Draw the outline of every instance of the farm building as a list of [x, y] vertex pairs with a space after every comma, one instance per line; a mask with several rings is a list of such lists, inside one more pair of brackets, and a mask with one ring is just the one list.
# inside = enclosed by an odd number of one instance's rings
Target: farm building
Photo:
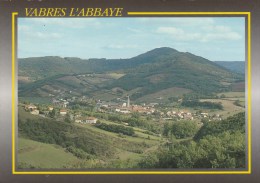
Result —
[[61, 109], [60, 111], [60, 115], [64, 116], [65, 115], [67, 114], [67, 110], [65, 109]]
[[39, 110], [34, 110], [30, 112], [31, 114], [35, 115], [39, 115]]
[[90, 124], [95, 124], [96, 123], [98, 119], [94, 117], [82, 117], [75, 119], [76, 124], [77, 123]]
[[27, 105], [25, 107], [26, 112], [27, 111], [33, 111], [37, 109], [37, 107], [35, 105], [31, 104]]
[[83, 123], [94, 124], [97, 122], [97, 118], [93, 117], [88, 117], [83, 119]]

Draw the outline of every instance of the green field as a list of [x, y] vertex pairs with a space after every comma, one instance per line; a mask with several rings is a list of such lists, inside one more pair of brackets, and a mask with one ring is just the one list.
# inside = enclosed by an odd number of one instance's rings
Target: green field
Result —
[[27, 168], [31, 167], [38, 168], [54, 168], [73, 167], [71, 166], [80, 160], [74, 156], [70, 153], [65, 151], [65, 149], [53, 144], [47, 144], [23, 138], [19, 138], [18, 141], [18, 159], [19, 165], [27, 166]]
[[235, 105], [234, 103], [235, 99], [231, 100], [229, 98], [227, 99], [204, 99], [200, 101], [208, 101], [216, 103], [221, 103], [223, 107], [223, 110], [216, 110], [212, 112], [210, 112], [210, 110], [207, 112], [223, 115], [224, 119], [225, 118], [232, 115], [236, 114], [240, 112], [244, 112], [245, 110], [245, 108], [240, 106]]

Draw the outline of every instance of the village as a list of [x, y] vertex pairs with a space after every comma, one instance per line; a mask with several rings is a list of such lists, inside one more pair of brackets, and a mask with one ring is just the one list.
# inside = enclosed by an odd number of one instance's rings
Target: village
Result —
[[[197, 120], [201, 121], [202, 119], [215, 120], [222, 120], [222, 115], [216, 114], [210, 115], [208, 112], [198, 111], [192, 113], [187, 109], [171, 109], [162, 107], [159, 103], [143, 103], [142, 105], [132, 104], [129, 96], [127, 96], [127, 100], [123, 100], [119, 98], [115, 101], [108, 101], [94, 100], [93, 98], [89, 98], [85, 96], [80, 97], [75, 97], [63, 99], [64, 98], [53, 98], [51, 104], [49, 105], [34, 104], [32, 103], [23, 104], [25, 111], [29, 112], [34, 115], [37, 115], [41, 117], [46, 118], [50, 117], [62, 121], [66, 119], [72, 122], [86, 124], [96, 124], [99, 119], [94, 116], [83, 114], [85, 113], [81, 111], [93, 111], [100, 114], [106, 114], [130, 115], [136, 113], [140, 115], [145, 116], [160, 122], [171, 120], [175, 121], [182, 120]], [[129, 125], [126, 122], [125, 125]]]

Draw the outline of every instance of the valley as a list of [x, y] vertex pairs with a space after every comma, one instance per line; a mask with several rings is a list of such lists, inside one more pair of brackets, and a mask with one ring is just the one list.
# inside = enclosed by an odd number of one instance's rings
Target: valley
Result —
[[[92, 59], [84, 60], [77, 58], [48, 57], [19, 59], [18, 82], [18, 169], [41, 169], [64, 168], [68, 169], [83, 168], [112, 169], [133, 168], [137, 169], [148, 168], [243, 168], [245, 164], [245, 75], [238, 72], [234, 72], [206, 59], [187, 52], [179, 52], [174, 49], [165, 47], [156, 49], [129, 59]], [[239, 147], [234, 145], [240, 143]]]

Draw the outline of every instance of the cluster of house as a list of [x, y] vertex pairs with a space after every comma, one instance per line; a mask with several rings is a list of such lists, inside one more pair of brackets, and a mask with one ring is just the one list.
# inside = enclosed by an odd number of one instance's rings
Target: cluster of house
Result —
[[[38, 107], [33, 104], [28, 104], [30, 105], [26, 105], [25, 104], [24, 109], [34, 115], [40, 115], [40, 113], [47, 115], [50, 114], [48, 113], [54, 109], [54, 107], [52, 106], [48, 106], [48, 108], [42, 111], [39, 110]], [[63, 116], [67, 114], [67, 109], [60, 109], [59, 112], [60, 115]]]
[[144, 114], [151, 114], [155, 112], [155, 108], [149, 106], [133, 105], [129, 105], [129, 106], [124, 103], [122, 104], [124, 105], [115, 104], [117, 105], [105, 104], [101, 105], [101, 107], [97, 109], [101, 112], [104, 112], [105, 110], [107, 111], [111, 111], [125, 114], [129, 114], [135, 112], [141, 113]]
[[[25, 110], [29, 112], [34, 115], [39, 115], [43, 117], [45, 117], [45, 115], [49, 115], [47, 114], [55, 108], [53, 106], [49, 106], [48, 109], [48, 111], [41, 111], [42, 114], [40, 114], [40, 112], [37, 107], [34, 104], [24, 105]], [[75, 116], [71, 115], [70, 114], [71, 119], [75, 119], [76, 124], [77, 123], [90, 124], [94, 124], [96, 123], [98, 119], [94, 117], [85, 117], [87, 116], [82, 117], [81, 114], [76, 114]], [[59, 110], [60, 117], [61, 116], [66, 116], [68, 114], [68, 110], [64, 108], [63, 108]]]
[[[77, 123], [88, 124], [94, 124], [96, 123], [98, 119], [94, 117], [82, 116], [81, 117], [81, 113], [76, 113], [75, 115], [71, 114], [69, 115], [71, 120], [75, 120], [73, 121]], [[67, 115], [68, 114], [68, 110], [66, 109], [60, 109], [60, 115], [63, 116]]]
[[68, 106], [69, 102], [67, 100], [63, 99], [53, 99], [52, 101], [53, 105], [60, 107], [65, 108]]
[[161, 116], [167, 116], [164, 118], [163, 119], [167, 120], [175, 118], [179, 119], [190, 120], [194, 120], [196, 117], [196, 119], [209, 118], [209, 121], [213, 120], [215, 121], [222, 120], [221, 116], [220, 114], [216, 114], [210, 115], [209, 114], [205, 112], [197, 113], [192, 113], [188, 111], [167, 111], [166, 114], [162, 113], [161, 112]]
[[155, 111], [155, 109], [150, 107], [148, 107], [137, 105], [130, 105], [132, 106], [127, 107], [129, 106], [118, 106], [114, 108], [114, 111], [117, 112], [127, 114], [131, 113], [136, 112], [144, 114], [149, 114], [147, 115], [154, 113]]
[[178, 119], [193, 120], [194, 118], [193, 114], [189, 112], [181, 111], [178, 112], [174, 111], [167, 111], [166, 114], [167, 117], [177, 117]]
[[152, 103], [145, 105], [144, 103], [141, 107], [141, 105], [130, 105], [130, 100], [128, 96], [127, 102], [126, 102], [122, 104], [114, 102], [103, 102], [99, 101], [97, 104], [98, 111], [103, 112], [116, 112], [126, 114], [136, 112], [149, 115], [155, 113], [155, 112], [159, 112], [160, 116], [165, 120], [175, 119], [192, 120], [196, 119], [209, 118], [213, 120], [222, 120], [219, 114], [212, 116], [205, 112], [197, 113], [192, 113], [188, 111], [178, 111], [170, 110], [172, 111], [163, 112], [156, 110], [155, 107], [159, 103]]
[[154, 106], [159, 104], [157, 103], [152, 103], [148, 105], [130, 105], [130, 99], [128, 95], [127, 98], [127, 102], [122, 103], [118, 103], [110, 102], [108, 103], [99, 101], [97, 104], [98, 110], [101, 112], [107, 111], [116, 112], [120, 113], [127, 114], [131, 113], [136, 112], [144, 114], [151, 114], [155, 112], [155, 110]]

